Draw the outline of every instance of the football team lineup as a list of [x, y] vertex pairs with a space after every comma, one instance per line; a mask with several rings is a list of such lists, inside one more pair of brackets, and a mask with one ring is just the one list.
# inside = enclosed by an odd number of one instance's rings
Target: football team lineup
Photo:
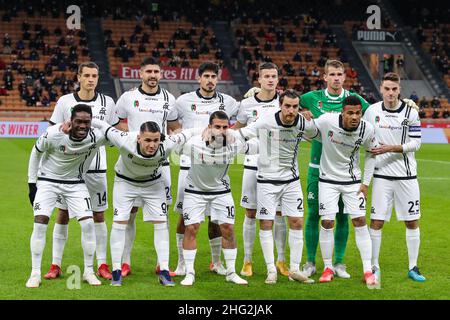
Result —
[[[79, 91], [62, 96], [58, 101], [50, 121], [51, 125], [27, 153], [29, 196], [35, 216], [30, 242], [31, 256], [31, 272], [26, 288], [53, 286], [62, 275], [62, 260], [64, 251], [74, 252], [72, 246], [66, 247], [70, 218], [77, 218], [80, 232], [82, 256], [76, 248], [77, 257], [64, 258], [71, 261], [85, 260], [81, 279], [92, 287], [107, 284], [124, 287], [136, 285], [142, 267], [142, 243], [133, 252], [133, 272], [131, 262], [132, 250], [142, 224], [135, 222], [140, 207], [144, 222], [151, 222], [153, 238], [145, 243], [145, 258], [152, 242], [155, 250], [154, 271], [161, 287], [196, 287], [205, 280], [222, 278], [231, 285], [246, 286], [258, 281], [264, 286], [283, 284], [284, 279], [305, 284], [337, 282], [341, 287], [347, 285], [336, 278], [350, 279], [355, 287], [362, 287], [361, 278], [368, 289], [380, 289], [384, 252], [381, 247], [384, 222], [389, 221], [395, 208], [397, 228], [403, 228], [404, 260], [396, 263], [396, 272], [407, 276], [399, 280], [386, 275], [390, 282], [426, 282], [418, 267], [421, 238], [419, 223], [423, 206], [419, 185], [448, 180], [448, 176], [428, 173], [438, 166], [446, 167], [450, 163], [443, 158], [414, 157], [421, 148], [420, 120], [414, 102], [400, 98], [400, 77], [394, 73], [386, 73], [380, 87], [384, 100], [371, 105], [358, 95], [342, 88], [345, 78], [344, 64], [336, 60], [326, 61], [324, 78], [327, 88], [300, 95], [291, 88], [277, 93], [278, 67], [266, 61], [259, 66], [259, 88], [252, 88], [240, 102], [216, 90], [219, 68], [215, 63], [205, 62], [199, 67], [198, 90], [175, 97], [159, 85], [160, 67], [156, 60], [147, 57], [140, 66], [141, 85], [122, 94], [117, 101], [96, 91], [99, 69], [94, 62], [81, 63], [78, 70]], [[49, 271], [41, 276], [44, 252], [52, 257]], [[194, 268], [196, 259], [208, 264], [213, 277], [204, 275], [203, 267]], [[173, 271], [169, 267], [169, 257], [177, 254], [177, 264]], [[54, 230], [48, 247], [47, 230], [52, 224]], [[427, 175], [420, 176], [421, 166], [427, 167]], [[347, 269], [347, 260], [352, 261], [351, 268], [353, 275]], [[360, 162], [360, 152], [364, 154], [364, 168]], [[207, 241], [200, 229], [207, 229]], [[175, 157], [179, 159], [178, 163], [167, 160]], [[235, 164], [236, 155], [242, 161]]]

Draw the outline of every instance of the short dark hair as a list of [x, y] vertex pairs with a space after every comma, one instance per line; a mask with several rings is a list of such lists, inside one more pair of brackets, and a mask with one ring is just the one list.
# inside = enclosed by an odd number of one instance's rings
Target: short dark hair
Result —
[[347, 96], [343, 101], [342, 105], [342, 109], [346, 106], [350, 105], [351, 106], [356, 106], [358, 105], [362, 107], [362, 103], [358, 96], [353, 95], [349, 95], [351, 96]]
[[209, 61], [202, 63], [198, 68], [198, 73], [200, 77], [205, 71], [210, 71], [218, 75], [219, 73], [219, 65], [213, 62]]
[[78, 104], [74, 106], [71, 111], [71, 120], [75, 119], [76, 113], [82, 112], [85, 112], [89, 114], [92, 119], [92, 110], [91, 106], [84, 104]]
[[154, 133], [158, 132], [161, 133], [159, 125], [156, 122], [152, 121], [148, 121], [143, 123], [142, 123], [140, 127], [140, 131], [141, 133], [146, 132], [150, 132]]
[[382, 82], [385, 81], [392, 81], [398, 83], [400, 83], [400, 77], [397, 73], [391, 72], [387, 72], [383, 77]]
[[141, 69], [142, 68], [148, 65], [158, 65], [159, 67], [159, 63], [155, 58], [151, 57], [147, 57], [145, 58], [144, 58], [140, 64]]
[[210, 115], [209, 122], [210, 126], [212, 124], [214, 119], [226, 120], [229, 121], [229, 118], [227, 114], [223, 111], [215, 111]]
[[78, 70], [78, 74], [81, 75], [83, 70], [83, 68], [94, 68], [98, 70], [99, 72], [99, 67], [95, 62], [91, 61], [87, 62], [84, 62], [80, 64], [79, 63]]
[[280, 103], [281, 106], [283, 102], [285, 97], [292, 98], [292, 99], [299, 98], [299, 103], [300, 101], [300, 95], [296, 90], [292, 89], [287, 89], [281, 94], [279, 99]]
[[262, 70], [267, 69], [276, 69], [279, 74], [279, 70], [276, 64], [271, 62], [262, 62], [258, 67], [258, 72], [260, 76]]

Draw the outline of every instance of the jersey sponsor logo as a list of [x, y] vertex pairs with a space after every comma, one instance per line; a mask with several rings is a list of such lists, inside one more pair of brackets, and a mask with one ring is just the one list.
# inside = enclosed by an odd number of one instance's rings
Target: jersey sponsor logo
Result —
[[133, 104], [134, 107], [137, 108], [139, 107], [139, 101], [137, 100], [135, 100]]
[[396, 130], [401, 130], [404, 128], [401, 126], [397, 126], [385, 125], [381, 125], [381, 123], [378, 127], [381, 129]]
[[264, 207], [261, 208], [259, 213], [261, 214], [259, 215], [268, 215], [268, 210]]
[[388, 118], [398, 118], [398, 115], [394, 114], [386, 114], [385, 117]]

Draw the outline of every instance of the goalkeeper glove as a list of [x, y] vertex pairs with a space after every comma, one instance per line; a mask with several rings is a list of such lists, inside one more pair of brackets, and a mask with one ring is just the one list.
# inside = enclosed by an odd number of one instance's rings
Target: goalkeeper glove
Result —
[[36, 183], [28, 183], [29, 190], [29, 194], [28, 194], [31, 205], [33, 206], [37, 190], [37, 188]]
[[407, 104], [407, 106], [408, 106], [416, 110], [417, 111], [419, 111], [419, 107], [417, 105], [414, 101], [410, 99], [405, 98], [401, 100]]
[[253, 87], [247, 91], [244, 96], [244, 98], [247, 98], [255, 96], [255, 95], [261, 91], [261, 89], [257, 87]]

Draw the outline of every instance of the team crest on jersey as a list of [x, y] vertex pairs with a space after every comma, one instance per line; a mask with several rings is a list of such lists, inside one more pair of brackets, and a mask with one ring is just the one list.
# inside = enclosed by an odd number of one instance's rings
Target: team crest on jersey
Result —
[[375, 117], [375, 121], [376, 123], [380, 122], [380, 117], [378, 116]]
[[192, 104], [191, 107], [191, 111], [196, 111], [197, 108], [195, 104]]
[[253, 117], [257, 117], [258, 115], [258, 114], [257, 110], [253, 110], [252, 115]]
[[322, 109], [323, 103], [322, 101], [318, 101], [317, 106], [319, 109]]
[[167, 102], [163, 105], [163, 109], [165, 110], [169, 109], [169, 104]]
[[133, 104], [133, 106], [137, 108], [138, 106], [139, 108], [139, 101], [137, 100], [135, 100]]
[[333, 131], [329, 130], [331, 131], [328, 131], [328, 137], [331, 137], [329, 138], [333, 137], [333, 133], [334, 135]]
[[219, 107], [219, 111], [224, 111], [225, 110], [225, 106], [222, 102]]
[[64, 153], [66, 149], [67, 148], [63, 145], [62, 145], [60, 146], [59, 147], [59, 151]]

